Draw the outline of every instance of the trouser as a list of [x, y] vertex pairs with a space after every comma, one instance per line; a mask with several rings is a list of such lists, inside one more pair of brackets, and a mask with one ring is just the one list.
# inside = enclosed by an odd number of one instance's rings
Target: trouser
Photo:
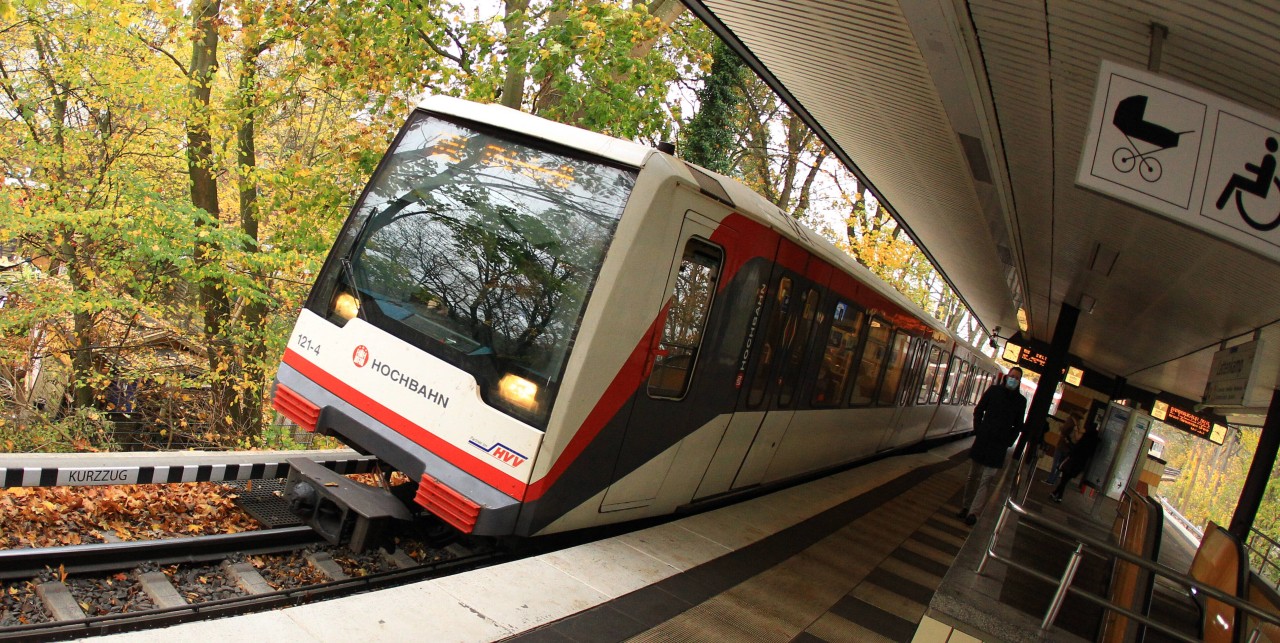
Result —
[[1056, 484], [1061, 474], [1061, 466], [1067, 455], [1067, 449], [1060, 445], [1054, 449], [1055, 451], [1049, 477], [1045, 480], [1050, 484]]
[[1051, 495], [1061, 499], [1068, 484], [1084, 471], [1081, 469], [1076, 469], [1068, 467], [1067, 470], [1063, 471], [1060, 479]]
[[989, 467], [971, 460], [970, 469], [963, 496], [963, 505], [969, 514], [980, 516], [993, 490], [995, 479], [1001, 468], [996, 467]]

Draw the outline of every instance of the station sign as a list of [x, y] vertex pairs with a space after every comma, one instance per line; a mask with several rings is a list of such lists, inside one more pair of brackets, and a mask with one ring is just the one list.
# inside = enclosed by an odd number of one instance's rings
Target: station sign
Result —
[[1226, 426], [1203, 414], [1197, 413], [1185, 407], [1183, 403], [1158, 398], [1154, 403], [1151, 414], [1154, 418], [1168, 425], [1195, 435], [1201, 438], [1208, 439], [1218, 444], [1222, 444], [1225, 438]]
[[1280, 176], [1277, 172], [1277, 159], [1280, 155], [1280, 120], [1160, 75], [1103, 60], [1099, 73], [1088, 133], [1076, 178], [1077, 184], [1201, 230], [1272, 259], [1280, 261]]
[[1263, 387], [1258, 385], [1258, 371], [1261, 360], [1257, 359], [1262, 349], [1262, 340], [1258, 339], [1247, 343], [1219, 350], [1214, 354], [1205, 391], [1204, 403], [1209, 406], [1266, 406], [1269, 402], [1269, 391], [1259, 391]]

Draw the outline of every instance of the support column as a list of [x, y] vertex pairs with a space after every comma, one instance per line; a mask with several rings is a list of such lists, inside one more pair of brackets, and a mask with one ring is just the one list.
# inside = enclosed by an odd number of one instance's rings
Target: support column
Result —
[[1057, 387], [1062, 380], [1068, 364], [1069, 349], [1079, 315], [1079, 308], [1065, 304], [1061, 305], [1052, 340], [1049, 347], [1045, 366], [1035, 393], [1030, 403], [1024, 433], [1025, 443], [1033, 447], [1039, 446], [1047, 429], [1047, 416]]
[[1275, 390], [1273, 394], [1256, 451], [1254, 455], [1234, 513], [1230, 523], [1229, 531], [1243, 543], [1247, 542], [1255, 517], [1265, 493], [1280, 445], [1280, 390]]

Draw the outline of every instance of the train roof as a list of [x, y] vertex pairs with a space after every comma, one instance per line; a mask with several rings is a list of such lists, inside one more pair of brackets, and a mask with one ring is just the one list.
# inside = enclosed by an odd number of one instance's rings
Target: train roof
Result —
[[775, 205], [753, 190], [734, 179], [681, 161], [686, 166], [716, 178], [732, 200], [738, 212], [762, 222], [778, 231], [784, 236], [806, 248], [829, 263], [845, 270], [867, 286], [920, 319], [929, 327], [962, 345], [968, 346], [978, 352], [976, 348], [948, 329], [919, 306], [836, 245], [829, 239], [802, 225]]
[[549, 120], [496, 104], [484, 104], [453, 97], [438, 95], [430, 95], [419, 99], [418, 108], [428, 111], [479, 122], [593, 154], [615, 162], [636, 168], [642, 167], [648, 156], [656, 151], [650, 147]]
[[693, 180], [695, 171], [713, 178], [719, 183], [737, 211], [772, 227], [791, 240], [809, 249], [831, 264], [842, 268], [879, 293], [913, 314], [934, 330], [961, 344], [972, 347], [898, 291], [827, 239], [803, 226], [756, 192], [734, 179], [688, 163], [647, 146], [549, 120], [496, 104], [483, 104], [443, 95], [428, 95], [419, 100], [418, 109], [475, 121], [592, 154], [627, 166], [642, 168], [653, 154], [668, 159], [672, 166], [685, 169]]

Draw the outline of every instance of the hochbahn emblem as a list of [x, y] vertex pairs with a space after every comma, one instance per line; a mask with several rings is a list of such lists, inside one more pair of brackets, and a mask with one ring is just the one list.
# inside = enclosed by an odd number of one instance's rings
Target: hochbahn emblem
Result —
[[362, 345], [358, 345], [353, 352], [353, 364], [358, 367], [363, 367], [367, 364], [369, 357], [369, 352], [366, 346]]

